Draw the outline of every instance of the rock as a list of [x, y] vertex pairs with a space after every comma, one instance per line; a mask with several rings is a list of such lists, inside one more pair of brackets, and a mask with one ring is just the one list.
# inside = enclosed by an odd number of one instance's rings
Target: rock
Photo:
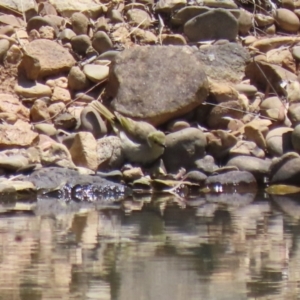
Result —
[[22, 53], [20, 47], [19, 47], [16, 45], [12, 45], [9, 49], [6, 54], [5, 61], [11, 64], [17, 64], [21, 61], [22, 57]]
[[62, 102], [59, 102], [51, 104], [48, 108], [48, 110], [50, 114], [51, 118], [55, 117], [60, 113], [66, 109], [66, 105]]
[[55, 31], [52, 27], [48, 26], [42, 26], [39, 30], [40, 37], [41, 39], [45, 39], [54, 40], [56, 35], [55, 32]]
[[178, 46], [180, 45], [182, 46], [187, 44], [187, 43], [184, 37], [180, 34], [163, 34], [161, 37], [162, 46], [163, 45], [174, 45]]
[[8, 94], [0, 94], [0, 114], [4, 113], [8, 113], [13, 114], [19, 119], [25, 121], [29, 121], [29, 109], [24, 106], [17, 98], [12, 95]]
[[172, 17], [171, 22], [175, 25], [183, 25], [188, 21], [195, 17], [204, 13], [210, 11], [210, 8], [203, 6], [185, 6], [177, 11]]
[[212, 189], [213, 189], [217, 186], [221, 187], [224, 192], [231, 190], [232, 188], [237, 189], [240, 191], [238, 192], [245, 191], [249, 191], [257, 188], [257, 184], [256, 180], [253, 175], [250, 172], [246, 171], [231, 171], [223, 174], [213, 175], [212, 175], [207, 178], [205, 182], [205, 185]]
[[280, 9], [276, 9], [273, 16], [275, 21], [279, 28], [283, 30], [291, 33], [295, 33], [299, 30], [300, 24], [300, 22], [297, 16], [291, 11], [287, 9], [283, 8], [278, 8]]
[[59, 166], [65, 168], [71, 168], [75, 169], [76, 166], [75, 166], [73, 162], [70, 154], [66, 146], [56, 142], [54, 140], [47, 136], [40, 134], [39, 137], [38, 149], [39, 149], [41, 157], [41, 163], [45, 166]]
[[239, 96], [238, 92], [231, 86], [227, 84], [223, 83], [218, 83], [211, 80], [209, 82], [209, 88], [210, 94], [217, 103], [220, 103], [229, 101], [233, 100], [237, 100]]
[[99, 170], [109, 170], [120, 169], [124, 163], [125, 159], [124, 153], [123, 153], [121, 145], [121, 142], [119, 138], [115, 136], [107, 136], [109, 137], [104, 137], [98, 140], [97, 141], [97, 153], [99, 166]]
[[128, 22], [133, 26], [135, 26], [139, 25], [141, 29], [142, 28], [149, 28], [151, 24], [151, 20], [152, 21], [150, 16], [145, 10], [139, 9], [129, 9], [126, 14]]
[[288, 116], [291, 121], [294, 127], [295, 126], [299, 123], [300, 123], [300, 103], [295, 103], [291, 105], [290, 105], [288, 109]]
[[[34, 59], [32, 60], [27, 60], [22, 62], [20, 67], [25, 70], [26, 74], [28, 78], [34, 80], [38, 78], [41, 78], [52, 75], [56, 75], [63, 72], [69, 71], [71, 67], [75, 64], [75, 60], [71, 54], [64, 48], [56, 42], [44, 39], [39, 39], [33, 41], [26, 46], [26, 50], [28, 55]], [[31, 72], [37, 59], [39, 67], [37, 74]]]
[[71, 41], [72, 49], [77, 53], [81, 55], [85, 55], [87, 51], [92, 44], [92, 43], [88, 35], [84, 34], [82, 34], [72, 38]]
[[113, 61], [116, 57], [116, 56], [120, 54], [122, 52], [118, 51], [110, 50], [111, 51], [107, 51], [101, 54], [98, 58], [98, 60], [103, 60], [107, 61], [105, 60]]
[[102, 119], [100, 115], [90, 106], [86, 106], [82, 111], [80, 117], [81, 123], [81, 127], [80, 127], [82, 131], [86, 131], [91, 132], [96, 139], [100, 138], [107, 134], [107, 128], [105, 123]]
[[184, 26], [184, 33], [192, 43], [193, 42], [212, 40], [225, 39], [230, 41], [234, 41], [238, 33], [238, 23], [235, 17], [229, 12], [223, 9], [215, 9], [197, 16], [186, 22]]
[[73, 31], [78, 35], [84, 34], [88, 34], [89, 23], [89, 19], [82, 13], [81, 12], [77, 12], [73, 14], [70, 20], [71, 22]]
[[43, 27], [48, 26], [54, 29], [55, 36], [58, 34], [59, 30], [57, 26], [51, 21], [50, 20], [40, 16], [36, 16], [32, 18], [27, 22], [27, 26], [26, 29], [28, 33], [32, 30], [36, 30], [38, 31]]
[[106, 66], [91, 64], [87, 64], [83, 67], [83, 71], [87, 78], [96, 83], [105, 81], [106, 80], [107, 80], [109, 73], [109, 68], [110, 67]]
[[285, 154], [278, 158], [274, 159], [270, 167], [270, 182], [273, 184], [278, 184], [282, 183], [287, 184], [295, 184], [297, 185], [299, 181], [300, 163], [300, 159], [299, 154], [298, 154], [294, 152], [288, 152], [290, 153], [285, 153]]
[[285, 108], [284, 104], [280, 98], [276, 96], [272, 97], [270, 97], [263, 100], [260, 106], [260, 113], [264, 116], [271, 118], [278, 121], [283, 122], [285, 118]]
[[98, 167], [97, 150], [97, 143], [93, 135], [89, 132], [80, 132], [75, 135], [74, 141], [69, 151], [72, 157], [72, 159], [76, 166], [83, 167], [96, 171]]
[[[201, 130], [194, 128], [187, 128], [180, 131], [168, 134], [166, 137], [166, 149], [163, 155], [163, 160], [166, 168], [168, 172], [175, 173], [182, 167], [187, 169], [195, 168], [195, 162], [197, 159], [201, 159], [204, 155], [206, 144], [206, 139], [204, 134]], [[182, 158], [179, 161], [178, 157]]]
[[259, 13], [258, 13], [254, 15], [254, 18], [256, 23], [258, 27], [262, 27], [269, 26], [274, 24], [274, 18], [271, 16]]
[[34, 9], [35, 7], [35, 1], [33, 0], [29, 0], [24, 2], [21, 2], [13, 0], [1, 0], [0, 3], [1, 7], [7, 7], [7, 9], [11, 9], [13, 11], [17, 11], [21, 13], [28, 11], [26, 10]]
[[[157, 36], [150, 31], [137, 28], [132, 34], [133, 37], [141, 44], [156, 44], [158, 40]], [[163, 40], [163, 37], [162, 38]]]
[[229, 122], [229, 118], [237, 119], [238, 120], [242, 118], [244, 114], [243, 106], [238, 102], [240, 101], [229, 101], [217, 105], [213, 107], [210, 113], [209, 113], [207, 121], [209, 128], [216, 129], [226, 129]]
[[64, 28], [66, 29], [63, 29], [60, 33], [58, 37], [60, 39], [63, 44], [70, 43], [73, 37], [74, 38], [76, 36], [75, 32], [72, 30], [68, 28]]
[[0, 61], [2, 62], [4, 59], [10, 47], [10, 43], [9, 40], [5, 39], [0, 39]]
[[173, 120], [175, 121], [171, 121], [168, 125], [168, 131], [173, 132], [179, 131], [183, 129], [191, 127], [189, 123], [183, 120]]
[[108, 51], [113, 49], [113, 45], [111, 40], [107, 34], [104, 32], [98, 31], [94, 34], [93, 38], [92, 43], [93, 48], [100, 54], [101, 54]]
[[142, 169], [139, 167], [134, 167], [136, 168], [127, 169], [129, 170], [124, 170], [123, 173], [124, 180], [128, 182], [132, 182], [141, 178], [144, 176]]
[[206, 135], [207, 145], [207, 152], [216, 158], [222, 158], [228, 155], [229, 152], [231, 148], [235, 146], [238, 140], [235, 136], [228, 132], [223, 130], [212, 130], [211, 132]]
[[294, 73], [296, 73], [296, 65], [293, 57], [290, 50], [284, 49], [272, 49], [266, 53], [267, 58], [267, 62], [270, 63], [282, 66], [284, 68]]
[[34, 122], [38, 122], [42, 121], [47, 123], [51, 123], [51, 118], [47, 108], [47, 103], [46, 105], [45, 101], [37, 99], [34, 103], [30, 110], [30, 116], [32, 121]]
[[295, 43], [300, 42], [300, 38], [299, 37], [289, 36], [276, 36], [276, 37], [260, 39], [251, 44], [251, 47], [255, 48], [261, 52], [266, 52], [272, 49], [279, 48], [282, 46], [294, 45]]
[[0, 145], [2, 149], [6, 148], [15, 147], [27, 147], [31, 146], [36, 139], [37, 139], [38, 135], [36, 132], [34, 132], [28, 128], [15, 125], [8, 125], [0, 124]]
[[257, 126], [256, 126], [250, 122], [244, 128], [244, 138], [249, 141], [253, 141], [257, 146], [263, 150], [267, 149], [266, 148], [266, 141], [264, 137], [263, 130]]
[[35, 124], [34, 126], [34, 130], [39, 133], [42, 134], [52, 137], [56, 135], [57, 131], [53, 124], [49, 124], [41, 123], [39, 124]]
[[85, 89], [89, 84], [89, 83], [86, 76], [82, 70], [77, 66], [73, 66], [70, 71], [68, 75], [68, 86], [71, 90], [76, 91]]
[[292, 46], [291, 52], [295, 60], [299, 62], [300, 60], [300, 46], [294, 46], [293, 48]]
[[232, 87], [238, 92], [238, 93], [246, 95], [248, 97], [253, 97], [257, 93], [257, 89], [254, 85], [246, 84], [237, 84]]
[[54, 121], [53, 121], [56, 128], [58, 129], [69, 130], [73, 130], [77, 125], [77, 120], [73, 115], [68, 112], [64, 112], [55, 117]]
[[183, 179], [184, 181], [188, 181], [196, 184], [203, 185], [206, 179], [207, 179], [207, 175], [199, 171], [190, 171], [185, 175]]
[[8, 151], [1, 151], [0, 154], [0, 168], [3, 169], [11, 171], [16, 171], [29, 165], [29, 161], [26, 157], [21, 154], [12, 154], [10, 155], [6, 152]]
[[186, 0], [158, 0], [155, 7], [155, 11], [158, 12], [163, 12], [169, 14], [173, 11], [174, 11], [184, 6], [186, 6], [187, 2]]
[[[200, 63], [194, 55], [191, 49], [187, 47], [158, 46], [160, 47], [141, 47], [125, 50], [116, 58], [111, 67], [109, 81], [107, 87], [107, 91], [108, 95], [114, 98], [112, 105], [114, 109], [124, 115], [139, 119], [143, 119], [155, 125], [161, 124], [171, 119], [184, 114], [190, 111], [199, 105], [206, 98], [208, 87], [207, 80]], [[194, 80], [188, 80], [185, 74], [189, 74], [188, 78], [192, 78]], [[176, 65], [173, 61], [177, 61]], [[176, 78], [173, 74], [177, 74]], [[151, 82], [151, 85], [146, 83]]]
[[[240, 83], [241, 79], [245, 77], [245, 71], [246, 65], [249, 61], [250, 57], [248, 51], [241, 46], [236, 43], [226, 43], [228, 44], [217, 45], [213, 45], [204, 48], [200, 48], [196, 53], [200, 60], [203, 65], [203, 68], [208, 78], [217, 82], [234, 83], [232, 84]], [[232, 64], [233, 60], [236, 63]]]
[[300, 124], [296, 126], [293, 131], [291, 137], [292, 144], [295, 151], [299, 153], [300, 151]]
[[51, 96], [52, 92], [50, 87], [46, 85], [38, 83], [26, 81], [18, 81], [20, 82], [15, 85], [14, 89], [17, 94], [25, 98], [40, 98], [46, 96]]
[[85, 11], [93, 16], [93, 12], [97, 12], [95, 13], [99, 14], [102, 12], [104, 12], [104, 8], [96, 2], [93, 0], [82, 0], [78, 1], [68, 0], [60, 1], [62, 0], [52, 0], [48, 1], [54, 6], [58, 13], [59, 12], [63, 17], [66, 17], [70, 18], [75, 12], [81, 12]]
[[210, 174], [214, 172], [218, 167], [215, 163], [215, 162], [214, 158], [210, 155], [205, 155], [204, 157], [196, 160], [195, 165], [197, 170], [206, 174]]
[[297, 81], [297, 76], [293, 73], [279, 66], [261, 61], [253, 61], [247, 65], [245, 72], [246, 76], [251, 80], [251, 84], [253, 84], [264, 91], [270, 83], [272, 86], [279, 95], [285, 94], [285, 89], [281, 86], [281, 82], [286, 81]]
[[291, 138], [292, 133], [293, 129], [288, 127], [281, 127], [270, 130], [266, 137], [266, 139], [267, 149], [270, 154], [274, 156], [280, 156], [287, 152], [292, 151], [293, 149]]
[[239, 12], [240, 12], [240, 16], [238, 18], [238, 30], [240, 34], [245, 35], [247, 34], [252, 27], [253, 23], [253, 14], [243, 9], [240, 9]]
[[271, 161], [270, 160], [249, 156], [240, 155], [229, 159], [229, 160], [226, 165], [227, 166], [233, 166], [237, 167], [240, 171], [246, 171], [251, 173], [259, 181], [263, 181], [264, 179], [268, 174], [270, 165], [271, 165]]
[[68, 89], [62, 88], [58, 86], [55, 86], [53, 92], [51, 99], [52, 102], [59, 101], [66, 103], [70, 102], [71, 100], [71, 95]]
[[230, 156], [243, 155], [253, 156], [259, 158], [265, 158], [265, 153], [262, 149], [257, 146], [255, 142], [249, 141], [239, 141], [230, 149], [229, 154]]
[[123, 23], [124, 21], [123, 17], [120, 11], [116, 9], [113, 9], [109, 10], [107, 15], [110, 20], [111, 23], [115, 24], [119, 23]]

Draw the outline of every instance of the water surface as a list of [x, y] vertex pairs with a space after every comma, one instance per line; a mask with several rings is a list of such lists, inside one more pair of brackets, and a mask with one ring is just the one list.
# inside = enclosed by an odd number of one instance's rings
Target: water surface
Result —
[[41, 199], [36, 203], [1, 203], [0, 208], [0, 300], [78, 299], [125, 300], [131, 299], [146, 300], [214, 299], [218, 300], [263, 299], [300, 299], [300, 195], [291, 197], [279, 196], [267, 199], [264, 195], [244, 194], [224, 194], [194, 197], [187, 203], [181, 199], [168, 196], [151, 199], [126, 200], [120, 205], [81, 205], [76, 203], [68, 204], [56, 199]]

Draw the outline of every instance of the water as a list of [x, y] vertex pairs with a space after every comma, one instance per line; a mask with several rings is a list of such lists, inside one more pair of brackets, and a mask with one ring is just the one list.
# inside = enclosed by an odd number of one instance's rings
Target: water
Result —
[[38, 203], [1, 203], [0, 210], [0, 300], [78, 299], [125, 300], [133, 299], [144, 300], [184, 300], [205, 299], [209, 300], [276, 299], [300, 299], [300, 198], [298, 194], [292, 197], [280, 196], [266, 198], [262, 195], [247, 194], [241, 195], [225, 194], [195, 197], [187, 204], [181, 199], [176, 199], [172, 196], [134, 201], [129, 200], [121, 204], [122, 210], [116, 205], [111, 205], [101, 210], [93, 205], [89, 204], [82, 207], [77, 204], [67, 204], [54, 199], [40, 199]]

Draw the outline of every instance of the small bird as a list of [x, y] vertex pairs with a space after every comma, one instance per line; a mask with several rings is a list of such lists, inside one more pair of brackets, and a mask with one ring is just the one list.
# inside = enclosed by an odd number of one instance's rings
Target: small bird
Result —
[[164, 133], [158, 130], [149, 123], [142, 121], [135, 121], [116, 112], [114, 114], [107, 109], [103, 104], [98, 101], [92, 101], [91, 106], [108, 120], [111, 124], [115, 132], [121, 141], [122, 148], [126, 157], [130, 162], [145, 165], [150, 164], [157, 160], [164, 153], [166, 138]]

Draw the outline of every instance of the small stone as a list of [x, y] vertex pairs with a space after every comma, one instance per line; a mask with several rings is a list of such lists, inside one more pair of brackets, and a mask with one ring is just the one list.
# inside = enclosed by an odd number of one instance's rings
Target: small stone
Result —
[[162, 40], [162, 45], [186, 45], [187, 43], [185, 39], [182, 35], [178, 34], [163, 34], [161, 38]]
[[121, 142], [119, 138], [115, 136], [108, 136], [97, 140], [97, 152], [99, 168], [101, 170], [109, 170], [120, 169], [123, 164], [125, 160], [125, 157], [123, 151], [122, 152]]
[[280, 8], [275, 11], [273, 16], [278, 27], [283, 30], [291, 33], [295, 33], [299, 30], [300, 24], [299, 18], [291, 11], [287, 9], [283, 8]]
[[111, 40], [107, 34], [104, 32], [98, 31], [94, 34], [93, 38], [92, 43], [93, 48], [100, 54], [101, 54], [114, 48]]
[[240, 16], [238, 18], [238, 25], [239, 33], [243, 35], [246, 35], [252, 27], [253, 21], [253, 15], [247, 11], [243, 9], [240, 9], [239, 12], [240, 12]]
[[298, 124], [294, 129], [291, 136], [293, 147], [295, 151], [299, 153], [300, 151], [300, 124]]
[[77, 36], [76, 36], [71, 39], [71, 41], [72, 49], [77, 53], [81, 55], [85, 55], [86, 53], [86, 52], [91, 45], [92, 43], [88, 35], [82, 34]]
[[71, 90], [75, 91], [82, 90], [88, 87], [89, 83], [86, 76], [82, 70], [77, 66], [73, 66], [70, 71], [68, 75], [68, 86]]
[[270, 154], [274, 156], [280, 156], [287, 152], [292, 151], [293, 147], [291, 137], [293, 130], [292, 128], [286, 127], [281, 127], [270, 130], [266, 137], [267, 149]]
[[133, 182], [135, 180], [142, 178], [144, 175], [142, 169], [139, 167], [135, 167], [137, 168], [132, 168], [124, 171], [123, 174], [124, 179], [128, 182]]
[[4, 61], [3, 60], [10, 47], [10, 42], [6, 39], [0, 39], [0, 61]]
[[77, 125], [77, 120], [73, 115], [68, 112], [63, 112], [56, 116], [54, 120], [54, 124], [57, 129], [70, 130], [74, 130], [74, 129]]
[[179, 131], [183, 129], [191, 127], [189, 126], [191, 125], [187, 122], [182, 120], [173, 120], [175, 121], [171, 121], [168, 125], [168, 129], [170, 132], [174, 132]]
[[207, 7], [203, 6], [186, 6], [180, 9], [173, 15], [171, 20], [172, 24], [177, 25], [183, 25], [188, 21], [193, 18], [206, 12], [210, 11], [211, 10]]
[[70, 20], [71, 22], [73, 31], [78, 35], [84, 34], [84, 35], [88, 34], [89, 20], [84, 14], [80, 12], [77, 12], [73, 14]]
[[43, 84], [32, 82], [27, 82], [23, 81], [16, 84], [14, 88], [14, 89], [17, 94], [25, 98], [40, 98], [44, 96], [51, 96], [52, 94], [51, 88], [48, 86]]
[[74, 38], [76, 36], [75, 32], [72, 30], [68, 28], [66, 28], [62, 30], [59, 35], [59, 39], [61, 40], [63, 44], [68, 43], [70, 43], [73, 37]]
[[137, 9], [129, 9], [126, 14], [128, 21], [131, 25], [135, 26], [139, 25], [141, 29], [142, 28], [149, 28], [151, 24], [151, 20], [152, 21], [150, 16], [145, 10]]
[[86, 64], [83, 69], [83, 71], [87, 77], [88, 78], [93, 82], [98, 83], [98, 82], [102, 82], [108, 79], [109, 72], [109, 68], [108, 66], [104, 66], [92, 64]]
[[229, 12], [223, 9], [215, 9], [202, 14], [195, 17], [185, 23], [184, 28], [184, 32], [190, 41], [193, 42], [224, 39], [231, 41], [234, 41], [238, 33], [238, 23], [235, 17]]
[[108, 11], [108, 17], [111, 23], [115, 24], [118, 23], [123, 23], [124, 21], [124, 20], [120, 11], [115, 9], [111, 9], [113, 10]]
[[246, 95], [248, 97], [254, 97], [258, 90], [257, 89], [254, 85], [246, 84], [237, 84], [233, 86], [235, 90], [236, 90], [240, 93]]
[[59, 101], [61, 101], [67, 103], [71, 101], [71, 97], [70, 93], [68, 89], [66, 89], [56, 86], [53, 91], [53, 93], [51, 99], [52, 102]]
[[41, 134], [43, 134], [52, 137], [56, 135], [57, 131], [53, 124], [49, 124], [41, 123], [39, 124], [35, 124], [34, 127], [35, 131]]
[[144, 44], [156, 44], [158, 40], [157, 36], [150, 31], [137, 28], [132, 34], [132, 35], [139, 43]]
[[258, 27], [262, 27], [269, 26], [274, 24], [274, 18], [272, 16], [266, 15], [260, 13], [256, 13], [258, 14], [255, 14], [254, 19], [255, 17], [255, 21]]
[[265, 152], [257, 146], [255, 142], [249, 141], [239, 141], [229, 150], [229, 154], [230, 156], [243, 155], [253, 156], [259, 158], [265, 158]]
[[16, 45], [12, 45], [7, 52], [5, 59], [5, 61], [11, 64], [17, 64], [21, 61], [22, 57], [22, 53], [21, 48]]
[[295, 60], [297, 60], [299, 63], [300, 59], [300, 46], [294, 46], [293, 48], [292, 46], [291, 52]]
[[60, 113], [66, 109], [66, 107], [65, 103], [61, 102], [59, 102], [51, 104], [48, 108], [49, 113], [51, 117], [51, 118], [55, 117]]
[[[166, 149], [163, 155], [163, 160], [165, 164], [166, 169], [171, 173], [176, 173], [181, 167], [188, 169], [195, 167], [195, 162], [197, 159], [201, 159], [204, 155], [206, 144], [206, 138], [204, 134], [201, 130], [194, 128], [188, 128], [172, 133], [171, 133], [166, 136]], [[182, 158], [179, 161], [178, 157]]]
[[53, 28], [54, 35], [55, 37], [57, 32], [58, 34], [58, 29], [56, 25], [54, 23], [47, 19], [43, 17], [39, 16], [36, 16], [32, 18], [27, 22], [27, 27], [26, 29], [28, 33], [33, 30], [35, 30], [39, 31], [41, 27], [46, 26]]
[[53, 40], [55, 37], [55, 29], [54, 31], [53, 27], [47, 26], [42, 26], [39, 30], [40, 38], [42, 39], [46, 39]]
[[47, 108], [47, 104], [44, 102], [46, 101], [40, 100], [39, 99], [35, 101], [33, 106], [31, 107], [30, 114], [31, 120], [34, 122], [38, 122], [42, 121], [44, 122], [51, 123], [51, 120], [50, 115]]
[[228, 101], [237, 100], [239, 96], [238, 92], [231, 86], [225, 83], [223, 83], [215, 82], [211, 80], [209, 83], [209, 89], [210, 93], [217, 103], [228, 102]]
[[87, 168], [91, 170], [96, 171], [98, 167], [97, 150], [97, 143], [94, 137], [91, 133], [87, 132], [80, 132], [75, 135], [74, 141], [69, 151], [72, 157], [72, 159], [76, 166], [83, 167]]
[[86, 106], [81, 112], [80, 117], [81, 123], [81, 127], [80, 127], [82, 131], [87, 131], [92, 133], [96, 139], [100, 138], [107, 134], [107, 128], [105, 122], [103, 121], [101, 117], [91, 106]]

